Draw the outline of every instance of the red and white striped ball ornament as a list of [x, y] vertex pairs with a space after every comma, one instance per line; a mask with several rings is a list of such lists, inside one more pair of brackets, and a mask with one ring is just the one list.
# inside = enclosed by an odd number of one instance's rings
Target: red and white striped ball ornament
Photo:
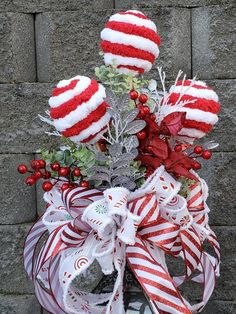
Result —
[[54, 127], [65, 137], [69, 138], [76, 143], [90, 143], [98, 141], [106, 130], [111, 117], [107, 111], [108, 105], [104, 100], [106, 96], [105, 89], [103, 86], [96, 81], [84, 76], [77, 76], [67, 80], [63, 80], [58, 83], [56, 88], [53, 90], [52, 95], [49, 100], [49, 104], [51, 108], [50, 113], [50, 117], [52, 118]]
[[[208, 87], [205, 82], [199, 81], [186, 80], [184, 81], [179, 81], [174, 85], [170, 88], [168, 102], [168, 106], [165, 105], [162, 111], [162, 118], [163, 118], [170, 113], [178, 111], [181, 112], [186, 112], [186, 119], [183, 127], [178, 134], [178, 138], [184, 140], [188, 142], [193, 142], [193, 140], [201, 138], [211, 131], [213, 126], [217, 123], [218, 119], [217, 115], [220, 110], [220, 105], [218, 101], [218, 97], [212, 88]], [[180, 102], [190, 101], [190, 103], [187, 103], [183, 106], [180, 105]]]
[[150, 71], [155, 60], [159, 54], [160, 37], [157, 33], [156, 25], [146, 16], [142, 12], [134, 10], [129, 10], [129, 11], [117, 13], [111, 16], [101, 33], [101, 47], [104, 53], [104, 61], [106, 65], [116, 65], [118, 72], [127, 74], [136, 75]]

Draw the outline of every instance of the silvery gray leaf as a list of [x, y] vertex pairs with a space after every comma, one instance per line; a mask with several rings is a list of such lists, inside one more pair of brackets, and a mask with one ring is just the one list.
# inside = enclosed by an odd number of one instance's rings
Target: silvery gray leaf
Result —
[[120, 143], [116, 143], [112, 145], [109, 148], [109, 152], [112, 157], [116, 157], [122, 154], [122, 145]]
[[129, 152], [130, 150], [139, 146], [139, 143], [138, 139], [136, 135], [132, 135], [132, 136], [127, 137], [124, 142], [124, 145]]
[[219, 143], [217, 143], [213, 140], [209, 141], [205, 143], [203, 143], [202, 147], [205, 149], [211, 150], [218, 147], [219, 145]]
[[107, 157], [104, 153], [98, 152], [95, 156], [95, 158], [96, 160], [101, 162], [105, 162], [109, 160], [108, 155]]
[[128, 108], [129, 106], [129, 99], [128, 95], [124, 94], [125, 95], [118, 96], [111, 91], [109, 89], [107, 92], [107, 101], [110, 105], [115, 111], [121, 112]]
[[131, 122], [137, 117], [139, 113], [139, 109], [135, 108], [137, 109], [134, 109], [125, 113], [123, 117], [124, 125], [125, 123], [129, 123]]
[[113, 177], [122, 175], [129, 176], [131, 175], [131, 168], [126, 166], [127, 167], [120, 167], [112, 171], [111, 176]]
[[126, 176], [121, 176], [117, 177], [112, 181], [114, 186], [121, 186], [130, 181], [130, 179]]
[[91, 172], [102, 173], [110, 174], [110, 171], [107, 167], [103, 166], [94, 166], [90, 168], [90, 170]]
[[130, 122], [127, 126], [125, 132], [125, 133], [130, 134], [130, 135], [135, 134], [142, 130], [146, 125], [145, 121], [141, 120], [137, 120]]
[[126, 153], [122, 154], [120, 158], [111, 165], [112, 169], [124, 166], [128, 165], [126, 166], [128, 166], [133, 159], [133, 155], [130, 153]]
[[120, 107], [120, 111], [124, 111], [128, 109], [129, 107], [129, 100], [130, 100], [128, 95], [126, 94], [125, 94], [121, 95], [121, 96], [117, 98], [118, 106], [119, 109]]
[[148, 88], [150, 91], [156, 91], [157, 87], [157, 81], [153, 79], [151, 79], [149, 83]]
[[132, 157], [135, 158], [138, 156], [138, 150], [135, 148], [133, 148], [130, 153], [134, 156]]
[[135, 189], [136, 187], [136, 185], [134, 181], [130, 180], [130, 181], [124, 183], [123, 186], [129, 190], [131, 191]]
[[98, 180], [109, 182], [110, 180], [110, 176], [108, 174], [104, 173], [98, 173], [95, 175], [93, 175], [88, 178], [89, 180], [93, 180], [98, 181]]

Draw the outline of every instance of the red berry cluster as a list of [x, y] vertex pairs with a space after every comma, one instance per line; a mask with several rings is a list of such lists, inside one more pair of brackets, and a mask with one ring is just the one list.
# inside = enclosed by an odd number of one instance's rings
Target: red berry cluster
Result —
[[[145, 104], [148, 100], [148, 96], [145, 94], [140, 94], [136, 91], [135, 90], [131, 90], [129, 94], [130, 98], [130, 99], [134, 100], [136, 106], [139, 110], [139, 113], [138, 118], [142, 119], [148, 116], [149, 116], [154, 122], [156, 118], [155, 114], [150, 112], [150, 108], [146, 105]], [[147, 135], [145, 131], [141, 130], [143, 131], [138, 132], [137, 135], [138, 139], [143, 140], [145, 139]]]
[[[47, 170], [47, 165], [45, 160], [41, 159], [39, 160], [32, 160], [29, 169], [25, 164], [20, 164], [17, 169], [19, 173], [23, 174], [30, 173], [30, 175], [25, 179], [25, 183], [30, 186], [33, 186], [37, 180], [42, 179], [47, 180], [42, 183], [42, 187], [45, 192], [50, 191], [57, 182], [60, 181], [64, 182], [61, 187], [62, 192], [63, 191], [69, 188], [72, 188], [78, 186], [85, 187], [89, 187], [89, 182], [84, 180], [83, 179], [80, 168], [73, 165], [69, 167], [65, 167], [61, 166], [59, 162], [57, 162], [50, 164], [50, 170]], [[53, 178], [56, 181], [53, 183], [47, 179]], [[74, 182], [75, 180], [78, 181], [78, 177], [80, 177], [80, 184]], [[63, 177], [68, 180], [66, 181], [60, 178]], [[53, 175], [56, 173], [55, 177]]]
[[[201, 163], [200, 163], [197, 161], [195, 159], [200, 157], [206, 160], [209, 160], [212, 156], [212, 152], [208, 150], [204, 150], [203, 147], [198, 145], [199, 146], [195, 146], [192, 153], [189, 154], [189, 157], [193, 159], [194, 159], [195, 162], [193, 163], [192, 168], [193, 170], [197, 170], [201, 169]], [[179, 144], [174, 147], [175, 152], [182, 152], [183, 148], [181, 144]]]

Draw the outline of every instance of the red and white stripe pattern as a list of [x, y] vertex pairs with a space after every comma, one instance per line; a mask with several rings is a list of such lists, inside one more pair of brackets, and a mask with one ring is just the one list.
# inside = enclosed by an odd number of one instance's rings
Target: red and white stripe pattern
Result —
[[106, 130], [111, 117], [107, 111], [108, 105], [104, 100], [106, 96], [105, 89], [103, 86], [96, 81], [84, 76], [77, 76], [68, 80], [63, 80], [58, 83], [56, 88], [52, 91], [52, 96], [49, 100], [49, 104], [51, 108], [50, 113], [50, 117], [53, 119], [53, 123], [56, 129], [65, 137], [69, 138], [76, 143], [95, 142], [99, 139]]
[[213, 247], [215, 251], [217, 257], [217, 261], [216, 266], [217, 267], [220, 262], [221, 252], [220, 246], [216, 235], [214, 231], [208, 227], [210, 229], [210, 233], [208, 237], [208, 240], [209, 242]]
[[186, 272], [188, 277], [192, 276], [191, 275], [197, 267], [199, 265], [202, 253], [201, 241], [195, 230], [191, 227], [185, 230], [181, 230], [180, 235], [184, 257], [184, 259], [186, 267]]
[[163, 266], [153, 259], [148, 250], [144, 244], [139, 238], [134, 246], [127, 246], [126, 253], [127, 260], [133, 272], [147, 294], [154, 303], [158, 310], [164, 313], [180, 314], [181, 313], [191, 314], [190, 310], [186, 306], [179, 292], [175, 286], [172, 279], [168, 273]]
[[141, 226], [151, 222], [156, 221], [159, 215], [159, 211], [158, 204], [155, 193], [152, 193], [145, 195], [142, 197], [135, 198], [134, 200], [130, 201], [128, 205], [130, 212], [136, 215], [141, 217], [141, 221], [139, 225], [141, 228]]
[[136, 75], [150, 71], [152, 65], [159, 54], [160, 38], [157, 33], [156, 25], [146, 16], [142, 12], [134, 10], [129, 10], [129, 11], [117, 13], [111, 16], [101, 33], [101, 47], [104, 53], [104, 61], [106, 65], [116, 65], [119, 72], [122, 73]]
[[77, 246], [81, 244], [87, 237], [88, 233], [84, 231], [80, 230], [74, 226], [74, 222], [71, 222], [67, 224], [67, 225], [63, 230], [61, 234], [61, 239], [65, 245], [66, 244], [68, 246]]
[[[178, 135], [183, 139], [191, 141], [195, 139], [201, 138], [211, 131], [213, 126], [217, 123], [218, 119], [217, 115], [220, 110], [220, 105], [218, 101], [218, 96], [211, 88], [207, 86], [205, 82], [199, 81], [186, 80], [184, 81], [179, 81], [174, 85], [170, 88], [170, 94], [168, 99], [168, 103], [173, 107], [173, 111], [177, 111], [186, 112], [186, 119], [184, 123], [184, 126], [181, 130]], [[192, 103], [187, 103], [183, 106], [174, 106], [177, 104], [180, 102], [190, 101]]]
[[75, 218], [79, 216], [87, 207], [87, 206], [96, 201], [102, 198], [103, 194], [101, 191], [94, 189], [90, 189], [81, 187], [77, 187], [77, 188], [65, 190], [62, 195], [62, 200], [64, 204], [66, 209], [71, 216], [71, 217]]
[[198, 182], [196, 182], [192, 185], [190, 187], [190, 192], [186, 200], [187, 202], [188, 209], [191, 214], [196, 214], [203, 211], [201, 210], [204, 210], [204, 197], [201, 184], [199, 180]]
[[32, 280], [34, 276], [34, 269], [36, 257], [36, 249], [37, 245], [41, 238], [47, 231], [47, 229], [44, 225], [41, 217], [32, 227], [29, 232], [26, 238], [24, 246], [24, 267], [28, 275]]
[[178, 235], [179, 233], [179, 226], [174, 224], [174, 223], [168, 221], [161, 217], [159, 219], [152, 223], [144, 225], [141, 229], [140, 227], [139, 233], [142, 237], [144, 239], [155, 244], [157, 246], [161, 248], [166, 251], [170, 251], [175, 243]]

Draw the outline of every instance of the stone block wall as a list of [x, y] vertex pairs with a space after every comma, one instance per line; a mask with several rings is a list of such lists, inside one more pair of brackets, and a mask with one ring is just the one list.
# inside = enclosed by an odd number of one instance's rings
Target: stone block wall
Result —
[[[196, 75], [218, 91], [222, 105], [220, 122], [209, 137], [217, 140], [221, 144], [209, 164], [205, 165], [202, 170], [202, 175], [209, 184], [210, 190], [209, 204], [211, 209], [211, 223], [218, 236], [222, 246], [222, 273], [210, 302], [202, 313], [236, 314], [235, 298], [236, 294], [236, 217], [234, 205], [236, 192], [234, 180], [236, 176], [235, 147], [235, 132], [236, 126], [234, 110], [236, 68], [235, 37], [235, 19], [236, 11], [233, 0], [134, 0], [56, 0], [1, 0], [0, 5], [0, 170], [1, 175], [0, 236], [0, 313], [5, 314], [39, 314], [43, 312], [33, 294], [33, 287], [26, 277], [22, 263], [22, 253], [24, 238], [30, 226], [42, 210], [41, 190], [22, 186], [23, 179], [15, 170], [19, 162], [30, 162], [39, 147], [50, 147], [56, 145], [56, 140], [44, 134], [45, 127], [37, 117], [38, 113], [42, 114], [47, 107], [47, 101], [52, 87], [58, 80], [79, 74], [93, 76], [93, 67], [103, 63], [99, 54], [99, 34], [109, 16], [116, 10], [135, 8], [140, 9], [156, 22], [162, 41], [159, 60], [156, 64], [163, 66], [170, 80], [174, 79], [180, 68], [190, 77]], [[154, 77], [158, 73], [154, 68], [150, 74]], [[193, 295], [193, 288], [188, 288], [188, 294]]]

